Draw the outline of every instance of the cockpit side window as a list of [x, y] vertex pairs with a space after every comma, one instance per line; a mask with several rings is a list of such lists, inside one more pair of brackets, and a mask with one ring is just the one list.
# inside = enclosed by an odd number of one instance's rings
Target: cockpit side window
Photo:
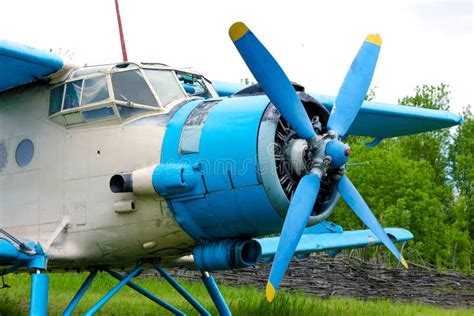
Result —
[[156, 100], [142, 74], [139, 70], [132, 70], [128, 71], [118, 72], [112, 74], [112, 82], [114, 94], [115, 99], [121, 101], [157, 107], [159, 106]]
[[60, 84], [62, 85], [56, 87], [51, 90], [50, 95], [49, 110], [49, 114], [50, 116], [60, 111], [61, 111], [64, 93], [64, 84]]
[[68, 109], [78, 107], [80, 103], [81, 92], [82, 88], [83, 80], [78, 80], [71, 82], [67, 83], [66, 88], [65, 96], [64, 100], [63, 109]]
[[101, 74], [97, 76], [75, 80], [60, 85], [50, 90], [49, 114], [52, 120], [60, 124], [69, 126], [86, 122], [93, 121], [112, 119], [117, 117], [113, 107], [109, 92], [107, 75]]
[[165, 105], [175, 100], [185, 98], [185, 95], [174, 75], [171, 71], [167, 70], [158, 70], [146, 69], [145, 72], [152, 85], [156, 92], [162, 104]]

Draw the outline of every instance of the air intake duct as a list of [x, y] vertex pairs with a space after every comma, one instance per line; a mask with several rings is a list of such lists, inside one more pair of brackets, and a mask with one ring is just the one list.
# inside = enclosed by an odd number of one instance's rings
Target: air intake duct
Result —
[[200, 270], [207, 271], [225, 270], [230, 269], [242, 268], [254, 265], [261, 254], [261, 246], [256, 240], [234, 240], [228, 239], [195, 247], [193, 252], [195, 264]]

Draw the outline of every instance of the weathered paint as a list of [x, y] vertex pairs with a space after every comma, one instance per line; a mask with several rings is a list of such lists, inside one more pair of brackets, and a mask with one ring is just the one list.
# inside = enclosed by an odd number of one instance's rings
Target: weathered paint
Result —
[[[266, 96], [232, 98], [213, 100], [216, 104], [209, 114], [207, 123], [203, 129], [201, 150], [196, 154], [180, 155], [178, 148], [183, 124], [188, 115], [202, 100], [191, 101], [183, 105], [177, 103], [151, 114], [147, 112], [125, 122], [118, 120], [101, 121], [65, 127], [47, 118], [50, 86], [43, 83], [36, 83], [2, 92], [0, 100], [0, 142], [7, 150], [6, 166], [0, 170], [0, 224], [15, 236], [49, 246], [49, 267], [80, 268], [95, 264], [128, 265], [140, 258], [159, 257], [165, 262], [190, 253], [199, 238], [214, 239], [244, 236], [248, 237], [277, 231], [283, 222], [270, 202], [258, 176], [257, 157], [257, 135], [262, 113], [269, 101]], [[191, 164], [205, 159], [212, 164], [229, 158], [240, 164], [234, 170], [246, 170], [241, 173], [208, 173], [204, 175], [205, 184], [197, 185], [193, 195], [168, 197], [175, 209], [171, 210], [167, 201], [160, 194], [136, 195], [129, 193], [113, 194], [109, 188], [109, 179], [114, 174], [132, 171], [161, 163], [164, 158], [167, 163], [185, 158]], [[391, 136], [401, 134], [400, 125], [408, 129], [408, 133], [449, 126], [461, 122], [459, 116], [443, 112], [366, 102], [351, 129], [364, 136], [364, 125], [370, 119], [375, 134], [387, 131]], [[24, 139], [30, 139], [35, 147], [32, 161], [24, 167], [18, 166], [15, 159], [16, 146]], [[137, 208], [134, 212], [116, 213], [114, 209], [115, 203], [132, 200]], [[333, 99], [315, 95], [330, 110]], [[416, 123], [407, 127], [406, 122]], [[387, 122], [383, 129], [379, 124]], [[162, 152], [162, 144], [168, 153]]]
[[[66, 216], [71, 216], [71, 222], [49, 248], [49, 267], [82, 267], [92, 264], [125, 265], [145, 256], [175, 257], [190, 251], [195, 241], [188, 236], [176, 222], [165, 200], [157, 194], [150, 196], [135, 196], [131, 193], [115, 194], [109, 190], [109, 179], [114, 173], [127, 172], [160, 162], [162, 142], [166, 127], [155, 125], [125, 125], [118, 122], [95, 123], [67, 128], [48, 120], [49, 85], [34, 84], [27, 87], [21, 87], [3, 93], [0, 99], [0, 142], [6, 146], [8, 155], [6, 167], [0, 171], [0, 226], [15, 236], [45, 244]], [[20, 168], [15, 161], [15, 147], [25, 138], [31, 139], [35, 147], [35, 153], [30, 164]], [[115, 202], [134, 199], [136, 212], [117, 214], [113, 208]], [[145, 250], [142, 245], [150, 241], [157, 241], [156, 246]]]
[[[199, 111], [202, 102], [194, 101], [183, 106], [170, 121], [168, 127], [163, 145], [162, 164], [187, 164], [199, 169], [201, 175], [200, 182], [193, 190], [177, 192], [171, 196], [167, 196], [177, 220], [188, 233], [198, 240], [212, 240], [264, 235], [278, 232], [283, 222], [281, 217], [271, 204], [260, 179], [257, 157], [257, 148], [258, 134], [262, 116], [269, 102], [266, 96], [242, 97], [203, 101], [212, 104], [212, 108], [207, 108], [207, 117], [202, 127], [198, 147], [195, 152], [181, 152], [180, 147], [183, 142], [183, 130], [188, 119], [194, 111]], [[271, 169], [264, 172], [273, 172]]]

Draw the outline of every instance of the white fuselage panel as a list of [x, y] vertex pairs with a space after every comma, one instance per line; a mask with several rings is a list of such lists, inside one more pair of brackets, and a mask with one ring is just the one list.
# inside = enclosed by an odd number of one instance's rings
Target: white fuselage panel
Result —
[[[45, 246], [65, 220], [69, 225], [54, 240], [48, 250], [51, 256], [49, 267], [78, 268], [99, 264], [114, 266], [123, 266], [145, 257], [165, 259], [189, 253], [195, 242], [176, 222], [165, 200], [157, 194], [138, 197], [132, 193], [113, 194], [108, 186], [111, 175], [131, 171], [159, 163], [165, 128], [154, 125], [125, 125], [120, 122], [97, 122], [86, 125], [66, 128], [51, 121], [48, 117], [49, 86], [39, 85], [23, 87], [0, 94], [0, 142], [7, 150], [7, 164], [0, 171], [0, 227], [18, 238], [38, 242]], [[34, 145], [34, 155], [30, 163], [23, 167], [18, 166], [15, 155], [17, 146], [24, 139], [30, 139]], [[135, 211], [120, 213], [113, 211], [115, 202], [134, 200]]]

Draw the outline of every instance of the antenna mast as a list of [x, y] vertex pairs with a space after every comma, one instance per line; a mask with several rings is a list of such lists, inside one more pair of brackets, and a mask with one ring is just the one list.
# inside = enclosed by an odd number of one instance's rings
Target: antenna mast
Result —
[[115, 5], [116, 9], [117, 19], [119, 30], [120, 39], [121, 43], [121, 47], [122, 51], [123, 61], [128, 61], [125, 43], [122, 26], [119, 8], [118, 0], [115, 0]]

